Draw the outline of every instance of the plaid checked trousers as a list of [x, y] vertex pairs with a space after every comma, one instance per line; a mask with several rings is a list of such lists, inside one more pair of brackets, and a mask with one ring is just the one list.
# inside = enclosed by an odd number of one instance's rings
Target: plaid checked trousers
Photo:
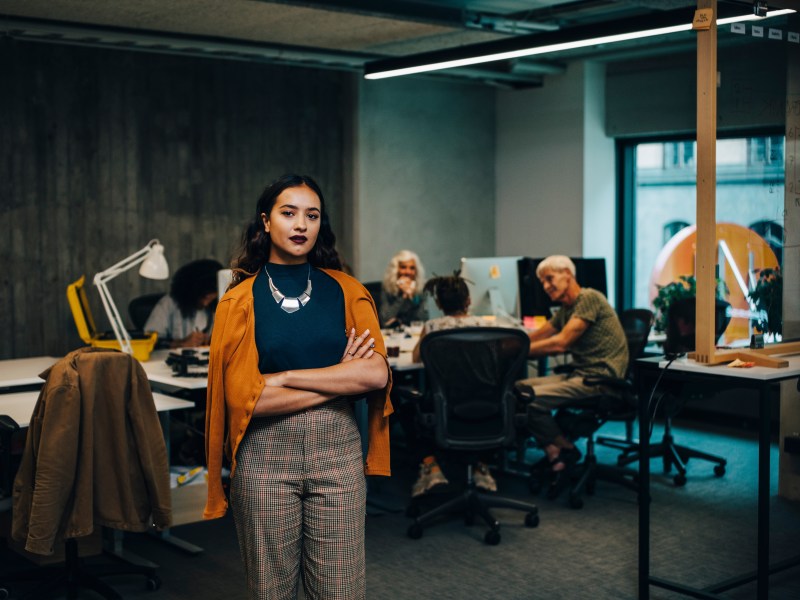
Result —
[[250, 598], [261, 600], [295, 600], [301, 575], [308, 600], [357, 600], [365, 598], [365, 558], [364, 543], [366, 490], [360, 434], [355, 419], [351, 399], [339, 398], [321, 406], [289, 415], [252, 419], [238, 450], [237, 469], [231, 483], [230, 500], [246, 574]]

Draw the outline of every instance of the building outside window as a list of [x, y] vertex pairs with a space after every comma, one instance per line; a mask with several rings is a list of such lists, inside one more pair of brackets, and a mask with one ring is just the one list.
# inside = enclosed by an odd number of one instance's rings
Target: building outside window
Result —
[[[721, 139], [717, 140], [717, 182], [716, 205], [717, 235], [721, 239], [719, 255], [719, 277], [727, 285], [736, 320], [726, 333], [726, 342], [747, 337], [754, 322], [753, 305], [748, 296], [764, 268], [782, 267], [784, 219], [784, 136], [761, 136]], [[631, 270], [632, 275], [628, 280], [631, 289], [623, 292], [631, 306], [652, 308], [658, 284], [664, 285], [682, 275], [694, 276], [694, 248], [696, 213], [696, 144], [693, 139], [632, 143], [623, 154], [632, 164], [624, 170], [632, 180], [622, 187], [632, 196], [623, 200], [628, 215], [626, 235], [632, 250], [623, 267]]]

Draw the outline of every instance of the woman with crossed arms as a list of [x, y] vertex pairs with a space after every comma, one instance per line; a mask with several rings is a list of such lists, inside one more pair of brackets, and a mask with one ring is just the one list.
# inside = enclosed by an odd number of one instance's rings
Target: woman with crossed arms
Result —
[[[354, 600], [365, 598], [364, 526], [366, 496], [365, 475], [389, 475], [390, 373], [373, 300], [364, 287], [342, 271], [321, 190], [310, 177], [287, 174], [269, 185], [258, 200], [255, 214], [244, 232], [240, 254], [233, 264], [232, 286], [219, 302], [210, 353], [206, 422], [206, 449], [210, 488], [204, 518], [222, 517], [228, 508], [221, 481], [223, 454], [231, 461], [230, 500], [251, 599], [296, 599], [301, 579], [307, 599]], [[367, 395], [369, 446], [365, 462], [352, 399]]]

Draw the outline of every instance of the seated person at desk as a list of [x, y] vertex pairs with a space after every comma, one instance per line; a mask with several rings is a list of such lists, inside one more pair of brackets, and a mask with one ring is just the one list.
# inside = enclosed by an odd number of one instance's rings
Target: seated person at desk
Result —
[[384, 275], [380, 303], [380, 317], [381, 327], [387, 328], [402, 325], [409, 325], [413, 321], [423, 321], [427, 319], [428, 315], [423, 301], [422, 288], [424, 281], [424, 268], [417, 254], [408, 250], [402, 250], [393, 256], [388, 265]]
[[224, 267], [218, 262], [211, 259], [200, 259], [184, 265], [177, 270], [171, 282], [170, 293], [161, 298], [153, 309], [144, 326], [145, 332], [154, 331], [158, 333], [160, 345], [172, 348], [209, 345], [218, 292], [217, 285], [217, 272]]
[[549, 470], [556, 475], [578, 462], [581, 453], [558, 427], [550, 411], [569, 406], [572, 401], [597, 393], [597, 386], [586, 386], [583, 382], [584, 377], [594, 375], [624, 377], [628, 362], [628, 354], [626, 338], [617, 314], [600, 292], [590, 288], [581, 288], [576, 280], [574, 263], [567, 256], [553, 255], [539, 263], [536, 274], [550, 299], [562, 305], [551, 319], [540, 328], [530, 333], [530, 357], [540, 357], [568, 352], [571, 353], [573, 370], [569, 373], [522, 380], [517, 382], [516, 389], [527, 404], [527, 419], [529, 431], [543, 449]]
[[[478, 316], [472, 316], [467, 313], [470, 303], [469, 289], [457, 270], [452, 276], [434, 277], [425, 284], [424, 293], [432, 295], [437, 305], [443, 312], [444, 316], [428, 320], [424, 325], [418, 342], [412, 353], [413, 362], [421, 362], [420, 351], [420, 343], [426, 334], [434, 331], [486, 325], [487, 321]], [[406, 419], [403, 424], [409, 438], [409, 446], [415, 445], [418, 454], [422, 456], [418, 478], [412, 488], [412, 497], [420, 496], [437, 486], [449, 484], [435, 458], [432, 443], [419, 435], [414, 425], [406, 416], [408, 411], [404, 411]], [[478, 462], [473, 469], [474, 482], [477, 487], [487, 491], [497, 491], [497, 485], [485, 462]]]

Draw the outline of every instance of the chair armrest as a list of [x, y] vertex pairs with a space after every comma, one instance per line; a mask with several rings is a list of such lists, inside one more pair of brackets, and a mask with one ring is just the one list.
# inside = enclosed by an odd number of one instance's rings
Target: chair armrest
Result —
[[20, 429], [19, 426], [13, 418], [8, 415], [0, 414], [0, 433], [12, 433]]
[[583, 381], [586, 386], [605, 386], [621, 392], [627, 392], [631, 393], [635, 391], [632, 383], [630, 380], [619, 378], [603, 376], [586, 376]]
[[423, 393], [417, 388], [406, 386], [397, 386], [392, 389], [393, 395], [403, 403], [408, 402], [419, 403], [424, 397]]

